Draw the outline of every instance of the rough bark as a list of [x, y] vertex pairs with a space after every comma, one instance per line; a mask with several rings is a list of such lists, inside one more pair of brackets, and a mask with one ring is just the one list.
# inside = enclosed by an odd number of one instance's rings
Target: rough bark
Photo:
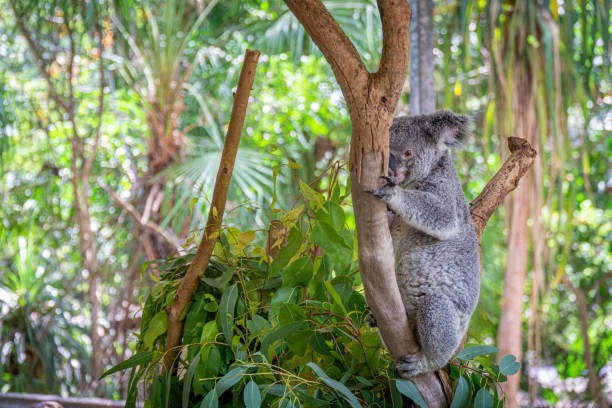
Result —
[[217, 175], [207, 222], [202, 239], [194, 257], [177, 291], [172, 305], [167, 309], [168, 319], [168, 325], [164, 361], [164, 369], [170, 370], [179, 352], [183, 331], [183, 321], [181, 317], [198, 285], [199, 277], [203, 275], [209, 263], [221, 226], [229, 187], [241, 134], [243, 128], [249, 96], [253, 83], [258, 60], [260, 52], [251, 50], [246, 50], [243, 65], [239, 79], [225, 142]]

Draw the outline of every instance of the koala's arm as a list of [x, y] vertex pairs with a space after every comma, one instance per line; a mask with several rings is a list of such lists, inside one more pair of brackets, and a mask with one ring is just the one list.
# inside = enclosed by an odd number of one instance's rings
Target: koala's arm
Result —
[[425, 233], [441, 240], [447, 239], [453, 236], [458, 230], [458, 218], [455, 200], [451, 197], [445, 198], [434, 191], [408, 190], [402, 188], [398, 186], [388, 186], [378, 190], [386, 190], [382, 196], [375, 194], [386, 202], [391, 210], [395, 212], [402, 220], [411, 226]]

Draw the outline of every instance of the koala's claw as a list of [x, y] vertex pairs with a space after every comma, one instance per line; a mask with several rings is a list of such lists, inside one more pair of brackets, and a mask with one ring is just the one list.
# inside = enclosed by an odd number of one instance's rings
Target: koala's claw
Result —
[[371, 312], [368, 312], [365, 317], [364, 320], [371, 328], [373, 328], [377, 327], [377, 322], [374, 316]]
[[408, 378], [416, 376], [423, 373], [427, 371], [427, 365], [423, 355], [420, 353], [415, 354], [411, 354], [400, 357], [396, 363], [396, 367], [402, 377]]
[[379, 199], [382, 199], [384, 195], [380, 190], [381, 189], [369, 189], [364, 191], [371, 194], [374, 196]]
[[396, 187], [390, 186], [385, 186], [385, 187], [366, 190], [365, 191], [371, 194], [377, 198], [387, 202], [390, 200], [393, 194], [393, 189]]
[[386, 181], [387, 182], [386, 186], [395, 186], [397, 183], [396, 184], [395, 180], [388, 176], [381, 176], [380, 178]]

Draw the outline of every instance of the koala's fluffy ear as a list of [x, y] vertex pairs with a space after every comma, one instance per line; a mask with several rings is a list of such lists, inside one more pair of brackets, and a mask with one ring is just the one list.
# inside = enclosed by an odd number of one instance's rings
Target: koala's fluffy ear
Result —
[[428, 124], [429, 125], [431, 134], [436, 136], [438, 147], [442, 150], [449, 148], [449, 147], [454, 148], [460, 147], [463, 141], [471, 134], [473, 126], [469, 117], [465, 116], [457, 115], [450, 111], [443, 111], [432, 114]]

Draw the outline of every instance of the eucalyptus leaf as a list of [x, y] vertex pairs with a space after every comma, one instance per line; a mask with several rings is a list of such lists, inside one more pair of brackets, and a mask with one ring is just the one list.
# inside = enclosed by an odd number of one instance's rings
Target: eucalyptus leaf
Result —
[[312, 362], [307, 364], [317, 375], [325, 384], [339, 392], [342, 396], [349, 404], [352, 408], [361, 408], [361, 405], [357, 399], [344, 384], [336, 380], [331, 379], [319, 366]]
[[284, 269], [282, 274], [284, 287], [292, 287], [306, 284], [313, 277], [313, 267], [312, 258], [305, 256], [297, 259], [290, 264]]
[[474, 398], [474, 408], [492, 408], [493, 406], [493, 399], [489, 392], [484, 388], [481, 388], [476, 394]]
[[143, 344], [144, 348], [148, 349], [152, 347], [156, 339], [161, 335], [166, 332], [167, 328], [167, 312], [163, 310], [154, 315], [154, 316], [149, 323], [147, 328], [143, 336]]
[[218, 396], [221, 396], [226, 390], [230, 388], [237, 383], [242, 379], [244, 374], [246, 373], [247, 369], [243, 367], [235, 367], [226, 373], [217, 383], [215, 387]]
[[396, 386], [400, 393], [409, 398], [417, 405], [422, 408], [428, 408], [427, 404], [426, 404], [421, 395], [414, 384], [409, 380], [398, 379], [394, 382], [396, 382]]
[[458, 381], [454, 392], [454, 396], [450, 408], [461, 408], [469, 406], [470, 389], [469, 385], [466, 379], [462, 375]]
[[128, 359], [116, 365], [108, 370], [104, 372], [100, 378], [103, 378], [114, 373], [139, 366], [144, 365], [150, 362], [154, 352], [148, 351], [139, 352]]
[[216, 288], [222, 288], [226, 286], [236, 272], [236, 268], [232, 267], [225, 267], [220, 277], [212, 278], [208, 278], [204, 276], [200, 278], [203, 282], [209, 285]]
[[201, 401], [200, 408], [218, 408], [218, 398], [215, 387], [213, 389], [209, 391], [205, 398]]
[[470, 360], [483, 355], [492, 354], [497, 352], [500, 350], [496, 347], [492, 346], [479, 345], [471, 346], [464, 349], [457, 355], [457, 358], [463, 360]]
[[261, 394], [259, 389], [256, 383], [251, 380], [246, 386], [244, 390], [244, 402], [246, 408], [259, 408], [261, 405]]
[[300, 231], [296, 228], [292, 228], [287, 239], [286, 243], [278, 252], [277, 256], [273, 261], [270, 266], [270, 274], [275, 277], [289, 262], [296, 254], [300, 247], [303, 241], [303, 237]]
[[516, 361], [516, 357], [513, 355], [505, 355], [500, 359], [499, 369], [502, 374], [509, 375], [514, 375], [519, 371], [521, 366], [520, 362]]
[[234, 320], [234, 310], [238, 295], [238, 289], [236, 283], [227, 288], [224, 292], [221, 298], [219, 313], [219, 317], [223, 334], [227, 343], [231, 345], [232, 339], [232, 331]]
[[200, 360], [201, 352], [200, 350], [194, 358], [190, 363], [184, 378], [184, 382], [182, 394], [182, 408], [189, 408], [189, 397], [192, 383], [196, 368]]
[[298, 330], [303, 326], [303, 321], [296, 321], [279, 327], [275, 330], [267, 334], [262, 338], [261, 343], [261, 351], [266, 357], [270, 358], [269, 353], [269, 349], [272, 344], [277, 341], [283, 339]]

